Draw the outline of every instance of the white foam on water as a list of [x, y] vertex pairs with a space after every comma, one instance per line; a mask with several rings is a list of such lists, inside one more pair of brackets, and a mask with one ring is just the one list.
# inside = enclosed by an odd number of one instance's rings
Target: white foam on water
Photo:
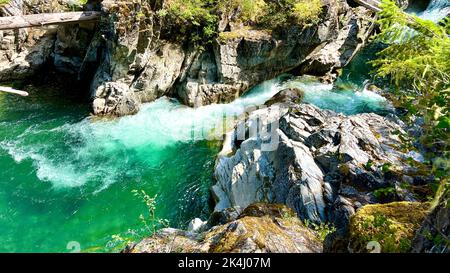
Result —
[[432, 21], [436, 23], [450, 14], [450, 1], [446, 0], [432, 0], [425, 11], [422, 12], [417, 14], [420, 18]]
[[[64, 125], [52, 128], [43, 128], [38, 125], [33, 125], [28, 128], [12, 142], [7, 140], [0, 142], [0, 148], [7, 151], [17, 163], [22, 163], [26, 160], [30, 160], [35, 168], [37, 177], [41, 180], [51, 182], [56, 188], [73, 187], [80, 187], [92, 181], [102, 181], [96, 187], [100, 190], [104, 189], [124, 176], [132, 176], [139, 172], [128, 166], [145, 162], [147, 168], [158, 168], [166, 147], [181, 142], [189, 142], [206, 139], [210, 133], [212, 129], [220, 125], [224, 116], [236, 117], [244, 113], [246, 107], [256, 106], [262, 104], [278, 92], [279, 88], [276, 80], [264, 82], [247, 95], [228, 104], [217, 104], [200, 107], [195, 109], [184, 106], [173, 100], [162, 98], [144, 105], [138, 114], [108, 121], [94, 121], [88, 118], [78, 123]], [[40, 144], [36, 143], [28, 143], [28, 139], [40, 134], [53, 135], [58, 145], [53, 146], [52, 141]]]

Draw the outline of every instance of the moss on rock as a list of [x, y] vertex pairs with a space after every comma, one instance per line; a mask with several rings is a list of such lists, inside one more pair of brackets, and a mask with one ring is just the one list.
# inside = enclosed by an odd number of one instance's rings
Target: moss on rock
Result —
[[396, 253], [409, 251], [411, 247], [411, 243], [416, 231], [420, 226], [429, 210], [429, 203], [407, 202], [394, 202], [394, 203], [371, 205], [364, 206], [351, 218], [349, 230], [349, 247], [352, 252], [367, 252], [367, 246], [369, 242], [376, 242], [380, 244], [381, 252], [388, 253]]

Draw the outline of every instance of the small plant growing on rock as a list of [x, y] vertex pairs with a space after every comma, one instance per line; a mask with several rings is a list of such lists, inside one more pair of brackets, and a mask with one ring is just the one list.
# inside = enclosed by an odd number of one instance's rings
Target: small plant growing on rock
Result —
[[149, 235], [150, 234], [144, 234], [148, 232], [152, 234], [156, 233], [157, 229], [164, 227], [168, 227], [169, 223], [168, 219], [161, 219], [156, 216], [156, 204], [157, 194], [153, 198], [149, 195], [143, 190], [132, 190], [132, 193], [142, 201], [146, 205], [147, 211], [147, 215], [140, 214], [139, 219], [143, 224], [147, 232], [143, 232], [142, 229], [130, 229], [126, 232], [121, 234], [115, 234], [111, 236], [111, 240], [107, 243], [106, 248], [111, 252], [116, 252], [125, 249], [125, 247], [138, 240]]
[[139, 218], [143, 224], [144, 224], [148, 231], [149, 231], [153, 234], [155, 233], [157, 229], [161, 227], [161, 226], [166, 227], [168, 226], [169, 222], [167, 219], [161, 219], [156, 217], [156, 204], [157, 194], [153, 197], [149, 196], [144, 190], [137, 191], [139, 190], [133, 190], [132, 192], [135, 196], [139, 197], [146, 206], [148, 211], [148, 215], [141, 214]]
[[307, 219], [303, 222], [305, 226], [306, 226], [312, 229], [313, 231], [321, 241], [324, 241], [327, 236], [332, 233], [336, 231], [336, 229], [333, 225], [326, 223], [319, 223], [321, 224], [314, 223]]

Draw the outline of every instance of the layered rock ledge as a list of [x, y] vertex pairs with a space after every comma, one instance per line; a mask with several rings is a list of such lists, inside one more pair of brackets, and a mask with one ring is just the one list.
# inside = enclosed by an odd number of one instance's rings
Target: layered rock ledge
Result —
[[153, 236], [133, 245], [128, 246], [124, 252], [133, 253], [168, 253], [172, 252], [195, 253], [315, 253], [322, 252], [322, 243], [314, 233], [300, 222], [293, 211], [282, 205], [252, 204], [236, 217], [231, 213], [222, 212], [222, 216], [226, 215], [231, 218], [228, 223], [221, 224], [218, 215], [213, 215], [208, 223], [201, 228], [208, 230], [194, 232], [168, 228], [160, 230]]

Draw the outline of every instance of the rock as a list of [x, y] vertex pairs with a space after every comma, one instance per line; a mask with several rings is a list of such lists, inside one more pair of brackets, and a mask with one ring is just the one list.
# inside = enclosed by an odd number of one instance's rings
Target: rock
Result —
[[401, 141], [395, 132], [404, 132], [400, 125], [376, 114], [360, 114], [352, 116], [346, 116], [329, 111], [321, 110], [311, 104], [277, 103], [267, 108], [263, 108], [249, 113], [247, 119], [237, 124], [236, 128], [227, 135], [224, 146], [227, 152], [222, 152], [218, 157], [214, 175], [217, 182], [212, 188], [216, 201], [215, 212], [232, 206], [246, 207], [252, 203], [262, 201], [285, 204], [296, 211], [300, 218], [317, 224], [329, 222], [333, 223], [341, 234], [345, 234], [350, 217], [358, 207], [379, 202], [375, 191], [391, 187], [398, 190], [395, 200], [414, 200], [406, 189], [400, 189], [397, 182], [411, 171], [404, 162], [408, 156], [400, 150]]
[[[59, 72], [77, 75], [77, 76], [87, 72], [85, 71], [81, 71], [82, 66], [85, 65], [84, 61], [90, 44], [94, 35], [93, 31], [90, 27], [92, 24], [86, 25], [77, 25], [68, 27], [66, 26], [62, 26], [58, 27], [54, 51], [53, 62], [55, 69]], [[95, 63], [98, 59], [94, 59], [90, 61]]]
[[[0, 31], [0, 81], [22, 80], [31, 77], [46, 67], [51, 68], [49, 64], [53, 64], [57, 71], [67, 73], [88, 75], [84, 78], [78, 78], [81, 80], [91, 81], [93, 72], [82, 68], [90, 67], [87, 61], [91, 61], [90, 66], [95, 65], [97, 59], [92, 60], [86, 59], [86, 51], [90, 44], [94, 30], [93, 29], [94, 23], [86, 23], [78, 25], [61, 26], [59, 27], [51, 26], [47, 27], [12, 30]], [[30, 0], [13, 0], [7, 5], [3, 6], [0, 10], [0, 16], [10, 16], [35, 13], [62, 12], [68, 10], [70, 5], [66, 2], [62, 1]]]
[[[158, 6], [142, 0], [123, 1], [111, 0], [99, 1], [89, 1], [85, 8], [101, 10], [104, 14], [98, 24], [83, 24], [58, 27], [57, 35], [45, 40], [48, 46], [40, 46], [47, 50], [28, 56], [30, 52], [38, 50], [32, 45], [26, 45], [32, 30], [20, 30], [18, 35], [13, 32], [2, 32], [0, 56], [0, 80], [30, 77], [46, 63], [51, 63], [58, 72], [76, 75], [79, 82], [88, 85], [94, 114], [105, 115], [122, 115], [135, 113], [141, 103], [152, 101], [163, 96], [177, 96], [187, 106], [200, 106], [215, 103], [226, 103], [235, 99], [256, 85], [290, 70], [302, 67], [316, 59], [324, 59], [314, 57], [325, 48], [333, 51], [333, 56], [314, 65], [315, 72], [325, 74], [346, 64], [348, 59], [358, 50], [371, 30], [364, 20], [371, 21], [368, 10], [349, 7], [344, 0], [324, 0], [324, 11], [320, 23], [305, 28], [296, 24], [281, 30], [251, 29], [236, 21], [240, 10], [236, 9], [219, 15], [218, 27], [222, 32], [217, 40], [202, 48], [191, 46], [186, 35], [172, 35], [181, 27], [159, 16], [159, 10], [165, 6], [164, 0]], [[54, 12], [74, 9], [73, 1], [14, 0], [6, 11], [22, 13]], [[126, 92], [106, 92], [114, 81], [128, 86]]]
[[136, 92], [142, 102], [149, 102], [168, 94], [179, 75], [185, 58], [185, 53], [180, 45], [172, 43], [165, 43], [155, 52], [150, 52], [147, 62], [143, 65], [144, 69], [140, 75], [131, 86], [134, 92]]
[[293, 103], [297, 104], [301, 103], [304, 97], [304, 91], [301, 90], [297, 88], [290, 88], [288, 89], [282, 90], [265, 103], [265, 105], [270, 106], [277, 103]]
[[[303, 29], [298, 26], [293, 26], [278, 32], [248, 29], [241, 24], [235, 23], [233, 19], [240, 10], [234, 10], [226, 14], [220, 14], [219, 29], [223, 32], [217, 40], [203, 49], [183, 46], [186, 42], [183, 37], [170, 37], [167, 33], [178, 27], [172, 22], [167, 22], [158, 17], [158, 7], [149, 7], [147, 2], [134, 0], [118, 6], [115, 0], [102, 1], [102, 10], [106, 15], [100, 24], [100, 32], [103, 39], [103, 56], [91, 87], [92, 100], [108, 98], [101, 96], [101, 85], [107, 82], [119, 81], [128, 84], [131, 92], [136, 93], [137, 103], [148, 102], [165, 95], [177, 95], [184, 104], [195, 107], [215, 103], [226, 103], [232, 101], [257, 84], [297, 67], [309, 59], [310, 55], [337, 38], [342, 31], [339, 39], [343, 40], [347, 39], [346, 49], [338, 52], [336, 56], [341, 53], [356, 52], [363, 41], [354, 42], [356, 36], [363, 39], [371, 30], [362, 24], [350, 34], [355, 36], [345, 37], [350, 32], [342, 30], [349, 21], [340, 21], [340, 17], [368, 13], [367, 10], [351, 8], [340, 0], [330, 0], [325, 2], [326, 10], [322, 23]], [[340, 60], [338, 64], [331, 65], [334, 69], [346, 63]], [[331, 66], [321, 69], [328, 72]], [[124, 14], [124, 16], [113, 16], [116, 14]]]
[[[21, 46], [20, 51], [18, 51], [18, 40], [13, 36], [0, 36], [0, 41], [4, 50], [0, 50], [0, 81], [21, 80], [33, 75], [47, 63], [51, 60], [51, 55], [54, 47], [55, 32], [49, 31], [44, 33], [40, 32], [36, 34], [37, 38], [26, 45]], [[32, 30], [27, 34], [32, 36]]]
[[198, 233], [199, 232], [203, 229], [206, 223], [207, 222], [200, 220], [202, 219], [196, 218], [189, 223], [187, 231], [190, 232]]
[[384, 253], [391, 252], [389, 253], [409, 252], [411, 248], [411, 242], [417, 229], [418, 229], [428, 212], [429, 208], [429, 203], [396, 202], [392, 203], [377, 205], [367, 205], [358, 210], [356, 214], [351, 218], [349, 229], [349, 248], [350, 252], [368, 252], [368, 242], [374, 242], [371, 244], [380, 246], [380, 251]]
[[124, 83], [120, 82], [106, 82], [97, 89], [97, 93], [103, 95], [103, 96], [94, 100], [93, 104], [93, 108], [94, 114], [98, 115], [103, 114], [111, 114], [119, 116], [134, 114], [138, 112], [139, 108], [139, 101], [134, 92], [131, 92], [128, 85]]
[[208, 220], [207, 225], [209, 227], [217, 226], [218, 225], [222, 225], [238, 219], [238, 218], [242, 212], [242, 208], [236, 206], [237, 207], [229, 207], [218, 211], [214, 211], [210, 216]]
[[[319, 50], [314, 52], [307, 57], [306, 61], [297, 69], [298, 73], [318, 75], [326, 75], [331, 72], [335, 74], [338, 69], [347, 65], [365, 44], [374, 27], [374, 21], [372, 18], [373, 14], [362, 7], [356, 7], [358, 8], [347, 10], [346, 14], [342, 14], [340, 18], [344, 18], [338, 23], [343, 24], [343, 28], [338, 30], [337, 37], [330, 42], [326, 44]], [[335, 76], [328, 75], [328, 77], [335, 79]]]
[[[190, 106], [199, 106], [207, 104], [229, 102], [262, 81], [270, 79], [287, 71], [294, 69], [302, 73], [306, 72], [324, 75], [347, 64], [361, 47], [372, 30], [370, 22], [372, 13], [364, 8], [350, 8], [345, 1], [332, 0], [324, 2], [324, 15], [320, 23], [306, 29], [302, 29], [295, 25], [280, 32], [272, 32], [268, 30], [256, 30], [243, 28], [229, 23], [230, 15], [225, 15], [220, 22], [221, 29], [230, 29], [221, 33], [220, 37], [210, 50], [199, 55], [194, 61], [185, 78], [181, 79], [177, 86], [178, 94], [184, 103]], [[317, 57], [330, 53], [332, 57], [323, 58]]]
[[322, 251], [322, 244], [315, 234], [300, 222], [293, 211], [283, 206], [277, 205], [259, 204], [255, 204], [245, 210], [237, 219], [225, 224], [213, 227], [207, 231], [198, 234], [172, 229], [163, 229], [157, 232], [155, 235], [127, 248], [124, 252], [139, 253], [154, 253], [158, 252], [209, 253], [317, 253]]

